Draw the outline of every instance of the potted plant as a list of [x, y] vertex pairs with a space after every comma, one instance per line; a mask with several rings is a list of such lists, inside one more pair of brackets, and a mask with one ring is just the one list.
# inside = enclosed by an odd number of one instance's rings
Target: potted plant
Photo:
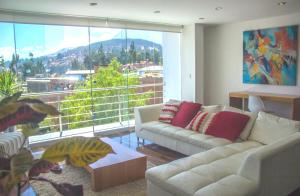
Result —
[[[72, 165], [78, 167], [84, 167], [96, 161], [105, 156], [109, 153], [113, 153], [112, 147], [103, 142], [98, 138], [94, 137], [90, 138], [82, 137], [77, 137], [65, 138], [47, 148], [39, 159], [34, 158], [31, 151], [24, 147], [25, 141], [16, 154], [9, 156], [0, 156], [0, 195], [21, 195], [21, 190], [24, 185], [28, 184], [33, 180], [46, 182], [51, 184], [61, 195], [72, 196], [83, 195], [83, 189], [81, 185], [73, 185], [66, 183], [58, 183], [39, 176], [42, 173], [53, 172], [59, 174], [61, 173], [61, 169], [59, 165], [62, 161], [67, 161]], [[10, 96], [6, 97], [0, 101], [0, 132], [5, 131], [9, 126], [22, 125], [21, 130], [26, 138], [35, 133], [39, 123], [48, 115], [60, 115], [56, 108], [37, 99], [21, 98], [21, 91]]]

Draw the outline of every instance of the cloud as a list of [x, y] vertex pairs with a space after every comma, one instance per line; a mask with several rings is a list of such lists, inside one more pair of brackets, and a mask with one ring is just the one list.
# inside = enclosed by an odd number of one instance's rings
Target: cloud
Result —
[[5, 61], [10, 60], [11, 60], [12, 56], [15, 52], [14, 48], [12, 47], [1, 47], [0, 50], [0, 56], [3, 56]]

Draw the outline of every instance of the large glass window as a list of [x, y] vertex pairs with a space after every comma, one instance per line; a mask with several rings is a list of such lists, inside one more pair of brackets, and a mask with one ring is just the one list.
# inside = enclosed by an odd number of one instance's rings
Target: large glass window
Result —
[[18, 91], [19, 88], [17, 78], [17, 62], [19, 58], [16, 54], [15, 51], [14, 30], [14, 25], [11, 23], [0, 23], [0, 77], [0, 96], [10, 95], [17, 91]]
[[[162, 103], [164, 96], [164, 67], [168, 65], [168, 70], [172, 70], [172, 66], [177, 69], [174, 62], [179, 60], [167, 61], [172, 63], [164, 64], [163, 56], [167, 59], [174, 59], [169, 54], [175, 54], [163, 52], [166, 35], [162, 32], [156, 31], [134, 30], [111, 28], [83, 27], [47, 25], [0, 23], [0, 36], [5, 41], [0, 41], [0, 51], [1, 75], [5, 71], [12, 71], [17, 87], [15, 91], [22, 89], [24, 97], [36, 97], [58, 108], [62, 114], [56, 117], [47, 117], [45, 121], [40, 124], [40, 134], [30, 138], [30, 142], [35, 142], [64, 136], [89, 132], [98, 132], [106, 130], [130, 128], [134, 125], [133, 107], [144, 105]], [[168, 39], [174, 41], [179, 43], [179, 39]], [[173, 36], [179, 33], [167, 33]], [[178, 43], [173, 46], [181, 45]]]

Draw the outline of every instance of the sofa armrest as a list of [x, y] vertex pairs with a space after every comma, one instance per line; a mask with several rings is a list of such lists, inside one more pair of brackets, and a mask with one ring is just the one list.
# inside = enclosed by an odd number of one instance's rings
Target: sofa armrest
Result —
[[300, 133], [298, 132], [271, 144], [261, 147], [254, 152], [248, 155], [241, 166], [238, 174], [251, 180], [257, 184], [259, 188], [259, 196], [270, 195], [275, 196], [286, 195], [296, 189], [300, 186]]
[[141, 130], [141, 126], [143, 123], [153, 121], [158, 120], [162, 106], [164, 105], [162, 104], [157, 104], [153, 105], [149, 105], [145, 106], [137, 107], [134, 108], [135, 122], [135, 131], [138, 132]]

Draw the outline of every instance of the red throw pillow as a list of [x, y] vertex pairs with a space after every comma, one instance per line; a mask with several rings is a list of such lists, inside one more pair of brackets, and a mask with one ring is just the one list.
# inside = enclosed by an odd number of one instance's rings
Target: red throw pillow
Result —
[[176, 114], [171, 123], [172, 125], [184, 128], [188, 125], [197, 113], [201, 108], [201, 104], [197, 103], [189, 102], [182, 102], [179, 108], [179, 110]]
[[233, 141], [235, 141], [239, 136], [245, 127], [250, 117], [247, 115], [239, 113], [227, 111], [222, 111], [215, 114], [212, 120], [208, 126], [205, 132], [205, 134], [227, 139]]

